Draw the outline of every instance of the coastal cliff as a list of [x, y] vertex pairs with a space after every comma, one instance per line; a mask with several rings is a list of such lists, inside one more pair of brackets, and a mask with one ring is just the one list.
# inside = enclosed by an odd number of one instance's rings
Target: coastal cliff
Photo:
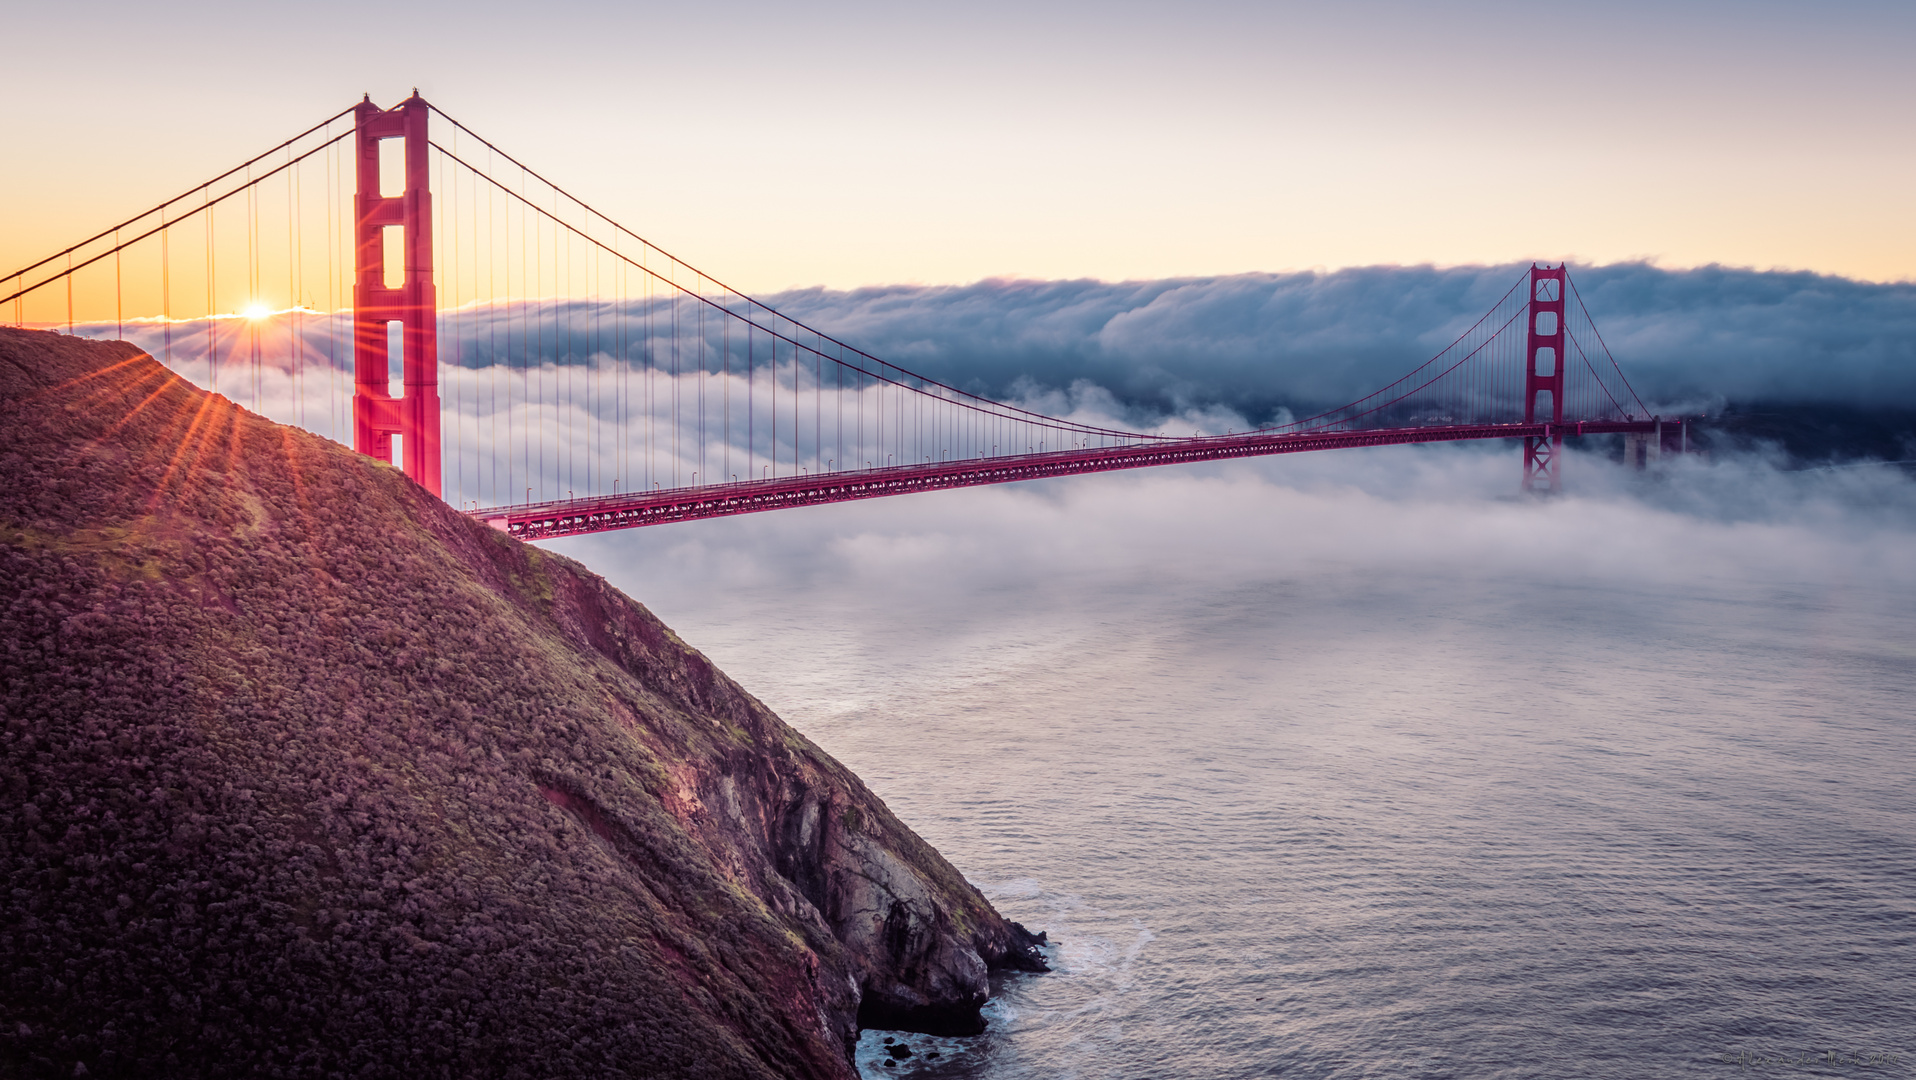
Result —
[[130, 346], [0, 328], [0, 878], [0, 1076], [495, 1076], [854, 1077], [849, 1051], [860, 1025], [956, 1034], [980, 1031], [989, 968], [1043, 969], [1036, 939], [1006, 919], [851, 773], [785, 724], [644, 609], [577, 563], [507, 538], [451, 510], [393, 469], [196, 389]]

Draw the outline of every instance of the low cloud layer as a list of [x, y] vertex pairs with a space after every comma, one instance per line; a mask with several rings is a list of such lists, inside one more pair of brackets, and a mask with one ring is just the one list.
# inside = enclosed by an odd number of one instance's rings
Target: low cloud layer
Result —
[[565, 539], [549, 545], [580, 558], [649, 605], [726, 665], [763, 666], [794, 704], [815, 710], [876, 669], [965, 670], [967, 650], [1014, 651], [1052, 640], [1076, 642], [1110, 625], [1160, 629], [1188, 622], [1210, 606], [1256, 596], [1345, 629], [1360, 642], [1365, 619], [1419, 617], [1468, 635], [1507, 625], [1555, 634], [1566, 611], [1624, 634], [1693, 632], [1692, 622], [1724, 633], [1724, 618], [1770, 619], [1780, 608], [1823, 610], [1852, 629], [1897, 623], [1916, 580], [1916, 484], [1894, 467], [1785, 471], [1754, 455], [1674, 461], [1654, 473], [1635, 473], [1591, 455], [1572, 454], [1565, 470], [1572, 495], [1551, 501], [1515, 498], [1520, 461], [1511, 447], [1397, 447], [1134, 472], [889, 499]]
[[[783, 310], [891, 361], [999, 397], [1033, 387], [1062, 389], [1082, 380], [1108, 390], [1127, 406], [1156, 412], [1223, 406], [1260, 421], [1282, 406], [1342, 403], [1374, 390], [1439, 351], [1495, 303], [1526, 270], [1515, 264], [1489, 267], [1365, 267], [1326, 273], [1262, 274], [1139, 282], [993, 280], [951, 287], [885, 286], [848, 291], [796, 290], [766, 299]], [[1645, 400], [1673, 411], [1755, 400], [1916, 407], [1916, 284], [1873, 284], [1814, 274], [1707, 268], [1679, 271], [1631, 263], [1572, 270], [1574, 281], [1617, 360]]]
[[[1164, 432], [1225, 432], [1348, 401], [1381, 387], [1447, 346], [1523, 279], [1525, 266], [1372, 267], [1330, 272], [1140, 282], [986, 281], [964, 286], [802, 290], [765, 298], [784, 311], [887, 360], [975, 392], [1085, 424]], [[755, 354], [714, 320], [673, 319], [660, 301], [649, 323], [624, 319], [609, 301], [580, 300], [466, 306], [446, 313], [440, 348], [450, 496], [489, 504], [728, 479], [894, 460], [900, 448], [878, 443], [855, 399], [794, 403], [794, 385], [815, 386], [817, 373], [781, 354], [778, 398], [773, 396], [763, 343]], [[1652, 410], [1668, 415], [1718, 411], [1728, 402], [1916, 410], [1916, 284], [1879, 285], [1808, 274], [1706, 268], [1674, 272], [1639, 263], [1574, 270], [1580, 294], [1626, 374]], [[269, 319], [126, 323], [124, 334], [194, 379], [270, 415], [345, 440], [350, 433], [350, 323], [342, 314], [290, 312]], [[1798, 448], [1806, 459], [1907, 456], [1907, 423], [1892, 413], [1893, 430], [1866, 444]], [[90, 336], [114, 336], [121, 328], [110, 322], [79, 328]], [[772, 423], [767, 408], [782, 399], [785, 419]], [[675, 349], [659, 334], [682, 324]], [[750, 356], [758, 382], [740, 383]]]
[[[814, 327], [923, 375], [992, 397], [1067, 408], [1089, 395], [1128, 425], [1146, 429], [1178, 414], [1223, 411], [1254, 423], [1271, 422], [1282, 410], [1340, 405], [1376, 390], [1439, 352], [1508, 293], [1527, 268], [1516, 264], [1488, 267], [1364, 267], [1324, 273], [1262, 274], [1136, 282], [990, 280], [962, 286], [881, 286], [847, 291], [795, 290], [762, 299]], [[1828, 276], [1709, 267], [1680, 271], [1632, 263], [1572, 270], [1583, 301], [1623, 371], [1649, 406], [1666, 414], [1717, 410], [1727, 403], [1754, 402], [1916, 408], [1916, 284], [1875, 284]], [[577, 300], [491, 307], [479, 304], [448, 313], [440, 355], [449, 366], [483, 368], [498, 363], [568, 366], [622, 356], [642, 365], [648, 335], [615, 333], [616, 315], [607, 302]], [[237, 373], [255, 351], [267, 365], [292, 370], [291, 345], [297, 336], [309, 367], [347, 366], [346, 324], [336, 316], [288, 313], [264, 325], [224, 318], [212, 338], [201, 323], [127, 325], [127, 335], [154, 352], [182, 358], [188, 371], [216, 338], [224, 366]], [[701, 325], [715, 357], [722, 326], [714, 320]], [[92, 336], [115, 332], [111, 323], [83, 328]]]

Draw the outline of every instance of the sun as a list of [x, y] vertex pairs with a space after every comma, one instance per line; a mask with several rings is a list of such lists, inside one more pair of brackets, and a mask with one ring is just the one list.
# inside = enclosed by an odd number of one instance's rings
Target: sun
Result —
[[269, 317], [273, 312], [263, 303], [254, 303], [249, 305], [242, 311], [242, 315], [248, 319], [257, 320]]

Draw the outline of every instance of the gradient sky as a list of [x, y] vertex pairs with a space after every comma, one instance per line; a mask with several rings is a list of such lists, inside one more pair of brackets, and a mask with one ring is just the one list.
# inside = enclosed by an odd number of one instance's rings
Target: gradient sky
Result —
[[1530, 4], [1295, 4], [643, 5], [581, 2], [280, 5], [203, 2], [180, 6], [79, 1], [9, 6], [0, 272], [30, 261], [211, 176], [370, 93], [390, 105], [412, 88], [646, 237], [751, 291], [901, 282], [959, 283], [996, 275], [1125, 279], [1390, 263], [1460, 264], [1534, 258], [1807, 269], [1884, 282], [1916, 277], [1916, 5], [1903, 2]]

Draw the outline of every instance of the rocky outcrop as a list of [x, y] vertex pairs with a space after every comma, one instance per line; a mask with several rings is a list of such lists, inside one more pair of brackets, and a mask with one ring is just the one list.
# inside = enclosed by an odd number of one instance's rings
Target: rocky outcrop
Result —
[[980, 1031], [988, 968], [1043, 969], [1039, 940], [1006, 920], [862, 784], [628, 598], [576, 563], [508, 539], [452, 511], [391, 469], [192, 388], [131, 347], [0, 329], [0, 876], [0, 1075], [552, 1076], [852, 1077], [849, 1046], [861, 1024], [943, 1033]]

